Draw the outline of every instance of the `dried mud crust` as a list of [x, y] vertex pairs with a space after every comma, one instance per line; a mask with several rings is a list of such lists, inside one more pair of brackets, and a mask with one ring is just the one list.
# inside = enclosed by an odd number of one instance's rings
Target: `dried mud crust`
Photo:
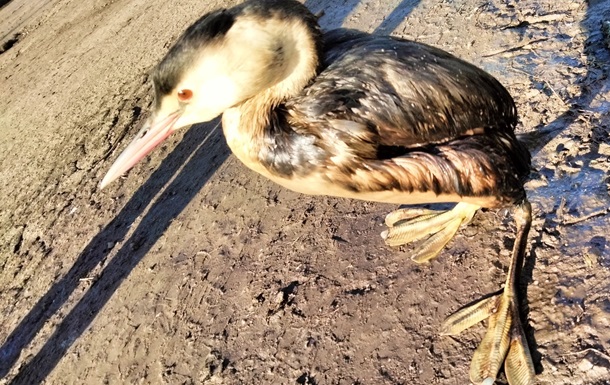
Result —
[[[497, 289], [504, 280], [514, 229], [505, 211], [480, 213], [433, 263], [414, 266], [407, 250], [388, 250], [379, 238], [383, 217], [394, 206], [299, 195], [282, 189], [244, 169], [228, 152], [216, 123], [196, 126], [176, 136], [116, 184], [101, 192], [96, 187], [102, 175], [147, 115], [152, 98], [147, 73], [186, 26], [208, 10], [236, 2], [133, 0], [77, 2], [72, 0], [0, 2], [0, 165], [0, 302], [0, 384], [100, 384], [104, 383], [175, 384], [467, 384], [469, 360], [485, 329], [481, 326], [450, 339], [437, 334], [442, 319], [460, 306]], [[522, 295], [526, 296], [527, 329], [541, 384], [608, 384], [610, 373], [610, 250], [608, 243], [610, 143], [607, 22], [610, 18], [609, 1], [387, 1], [346, 0], [341, 2], [306, 1], [314, 11], [324, 10], [323, 27], [344, 26], [410, 38], [443, 48], [482, 67], [500, 79], [514, 95], [521, 115], [520, 131], [532, 150], [535, 168], [527, 188], [535, 215]]]

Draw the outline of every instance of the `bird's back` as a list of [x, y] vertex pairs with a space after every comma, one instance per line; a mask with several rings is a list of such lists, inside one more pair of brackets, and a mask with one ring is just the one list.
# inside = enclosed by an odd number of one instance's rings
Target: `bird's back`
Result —
[[512, 97], [498, 81], [484, 71], [441, 50], [420, 43], [383, 36], [376, 36], [352, 30], [338, 29], [325, 33], [324, 41], [323, 69], [310, 86], [298, 97], [291, 100], [288, 105], [300, 120], [312, 122], [331, 119], [342, 119], [376, 126], [379, 138], [384, 144], [410, 147], [434, 143], [442, 143], [470, 133], [472, 129], [485, 128], [513, 132], [517, 122], [517, 112]]

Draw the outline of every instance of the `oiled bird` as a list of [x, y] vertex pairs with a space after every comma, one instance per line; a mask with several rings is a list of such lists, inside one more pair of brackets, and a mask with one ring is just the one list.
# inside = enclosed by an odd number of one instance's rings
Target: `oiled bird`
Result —
[[156, 101], [149, 121], [113, 165], [100, 185], [104, 186], [121, 175], [176, 129], [222, 116], [223, 131], [230, 149], [246, 166], [285, 187], [306, 194], [320, 194], [398, 204], [456, 203], [451, 210], [439, 210], [416, 208], [395, 210], [386, 217], [387, 230], [381, 235], [390, 246], [419, 241], [412, 259], [420, 263], [435, 257], [452, 238], [462, 224], [468, 223], [478, 209], [512, 207], [517, 229], [507, 281], [502, 293], [480, 301], [447, 318], [443, 332], [454, 334], [486, 318], [489, 330], [473, 357], [470, 374], [473, 383], [493, 384], [502, 364], [511, 385], [533, 383], [535, 374], [519, 315], [517, 287], [531, 221], [531, 209], [523, 185], [530, 169], [530, 154], [514, 133], [518, 118], [514, 101], [504, 87], [488, 73], [439, 49], [412, 41], [343, 29], [322, 32], [316, 18], [301, 3], [291, 0], [252, 0], [229, 9], [223, 9], [204, 15], [186, 30], [154, 70], [153, 77]]

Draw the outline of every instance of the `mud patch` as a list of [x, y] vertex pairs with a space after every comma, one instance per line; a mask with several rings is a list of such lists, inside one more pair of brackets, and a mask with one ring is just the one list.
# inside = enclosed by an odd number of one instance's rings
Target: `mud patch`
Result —
[[19, 41], [22, 37], [22, 33], [17, 33], [3, 43], [2, 44], [0, 48], [0, 54], [4, 53], [15, 46]]

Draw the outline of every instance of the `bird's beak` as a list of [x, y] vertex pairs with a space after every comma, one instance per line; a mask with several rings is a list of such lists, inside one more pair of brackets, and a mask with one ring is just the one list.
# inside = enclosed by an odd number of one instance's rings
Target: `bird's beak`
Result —
[[102, 189], [130, 169], [155, 148], [159, 144], [169, 136], [176, 130], [175, 125], [183, 112], [182, 108], [160, 119], [155, 119], [146, 123], [135, 138], [121, 154], [109, 170], [99, 185]]

